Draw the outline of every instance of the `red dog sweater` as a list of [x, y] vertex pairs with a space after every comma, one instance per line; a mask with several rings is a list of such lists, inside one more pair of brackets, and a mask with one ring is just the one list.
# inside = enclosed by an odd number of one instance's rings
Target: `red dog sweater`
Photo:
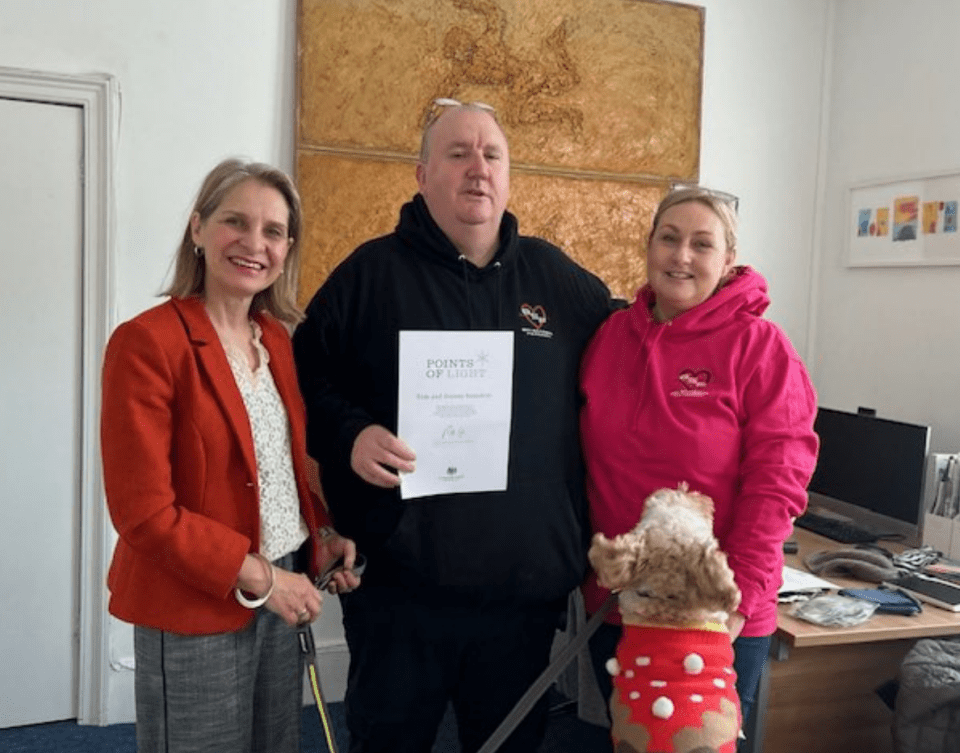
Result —
[[[672, 750], [672, 737], [684, 727], [701, 728], [702, 716], [707, 711], [723, 714], [720, 703], [725, 697], [738, 709], [738, 729], [740, 724], [738, 699], [731, 641], [726, 629], [719, 625], [684, 628], [655, 627], [625, 624], [616, 657], [620, 667], [613, 667], [613, 684], [622, 704], [630, 709], [630, 721], [647, 729], [651, 737], [650, 750]], [[721, 747], [719, 753], [734, 753], [737, 741], [735, 737], [729, 744]]]

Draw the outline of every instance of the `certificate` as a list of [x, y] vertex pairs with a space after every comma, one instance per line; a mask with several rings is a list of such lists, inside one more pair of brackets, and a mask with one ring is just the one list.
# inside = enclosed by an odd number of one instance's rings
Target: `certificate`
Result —
[[401, 498], [410, 499], [432, 495], [506, 490], [507, 482], [512, 404], [514, 332], [501, 331], [400, 331], [399, 345], [398, 434], [416, 453], [416, 471], [401, 474]]

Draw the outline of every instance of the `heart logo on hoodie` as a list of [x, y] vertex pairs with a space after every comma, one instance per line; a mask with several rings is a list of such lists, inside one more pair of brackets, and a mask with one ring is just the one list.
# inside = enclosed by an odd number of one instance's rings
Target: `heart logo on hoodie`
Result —
[[712, 378], [711, 373], [707, 370], [703, 370], [695, 371], [691, 369], [685, 369], [679, 375], [679, 379], [686, 388], [692, 390], [703, 389], [708, 385]]
[[532, 306], [525, 303], [520, 306], [520, 314], [532, 325], [538, 330], [547, 323], [547, 316], [544, 307], [541, 305]]

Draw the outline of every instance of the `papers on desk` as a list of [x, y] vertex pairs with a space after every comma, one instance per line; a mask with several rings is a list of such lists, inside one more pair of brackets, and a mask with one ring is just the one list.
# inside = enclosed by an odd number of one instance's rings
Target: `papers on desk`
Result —
[[839, 589], [837, 585], [808, 572], [803, 571], [784, 565], [783, 572], [783, 582], [778, 591], [778, 602], [783, 603], [805, 600], [824, 592]]
[[960, 454], [937, 454], [931, 455], [933, 479], [935, 483], [932, 498], [927, 503], [927, 512], [933, 516], [949, 518], [960, 517]]
[[926, 494], [925, 511], [922, 530], [924, 544], [928, 544], [950, 558], [960, 558], [960, 454], [931, 453], [926, 484]]

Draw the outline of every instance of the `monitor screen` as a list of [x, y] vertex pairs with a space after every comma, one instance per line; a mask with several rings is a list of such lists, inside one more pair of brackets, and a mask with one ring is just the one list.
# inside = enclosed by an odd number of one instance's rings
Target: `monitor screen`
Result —
[[821, 441], [817, 465], [809, 487], [809, 491], [843, 503], [840, 511], [876, 530], [888, 529], [911, 536], [916, 534], [921, 520], [927, 457], [930, 438], [930, 427], [881, 418], [871, 415], [845, 412], [820, 407], [814, 427]]

